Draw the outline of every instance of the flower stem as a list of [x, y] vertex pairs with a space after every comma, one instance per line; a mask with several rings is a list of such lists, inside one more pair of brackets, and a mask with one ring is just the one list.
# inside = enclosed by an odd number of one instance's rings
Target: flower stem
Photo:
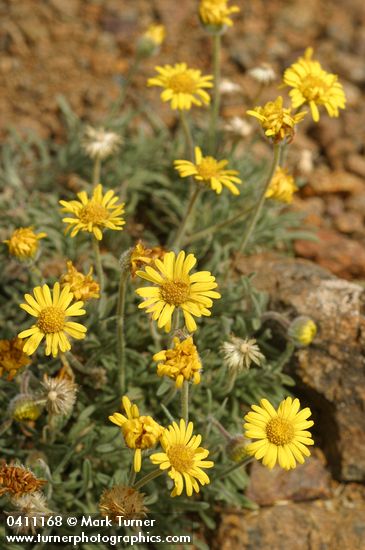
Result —
[[212, 416], [210, 416], [208, 420], [212, 423], [227, 440], [230, 441], [233, 439], [231, 435], [222, 425], [219, 421]]
[[125, 359], [125, 335], [124, 331], [125, 317], [125, 300], [128, 277], [128, 270], [123, 270], [120, 277], [117, 310], [117, 335], [118, 357], [119, 367], [118, 371], [119, 385], [119, 389], [122, 396], [125, 392], [126, 384]]
[[238, 251], [239, 253], [243, 253], [250, 239], [258, 220], [264, 203], [267, 190], [275, 173], [277, 167], [279, 163], [281, 144], [274, 144], [273, 158], [271, 163], [270, 170], [260, 195], [252, 218], [240, 244]]
[[97, 155], [94, 161], [92, 177], [92, 181], [93, 185], [96, 185], [100, 183], [101, 167], [101, 159], [99, 155]]
[[187, 380], [184, 380], [183, 385], [181, 389], [181, 418], [185, 420], [186, 425], [188, 424], [189, 416], [189, 384]]
[[132, 463], [130, 472], [128, 482], [128, 486], [133, 486], [136, 477], [136, 473], [134, 469], [134, 464]]
[[104, 288], [104, 275], [102, 266], [99, 242], [96, 238], [93, 238], [92, 241], [93, 248], [95, 259], [97, 276], [98, 278], [100, 289], [100, 299], [101, 299]]
[[254, 205], [249, 208], [241, 211], [234, 216], [224, 221], [210, 226], [198, 232], [186, 237], [183, 242], [184, 245], [189, 244], [205, 237], [206, 236], [212, 235], [217, 231], [234, 223], [247, 214], [251, 212], [254, 208]]
[[178, 251], [182, 240], [183, 240], [187, 227], [188, 222], [191, 215], [202, 190], [198, 185], [190, 198], [186, 211], [178, 229], [173, 243], [172, 248], [176, 252]]
[[194, 160], [194, 144], [193, 140], [189, 123], [187, 117], [185, 110], [181, 110], [180, 113], [180, 118], [185, 137], [187, 154], [188, 158], [192, 161]]
[[273, 311], [266, 311], [261, 317], [261, 322], [264, 323], [264, 322], [269, 320], [273, 320], [279, 323], [283, 328], [287, 330], [289, 327], [290, 323], [284, 316], [277, 312]]
[[254, 458], [252, 457], [246, 457], [246, 458], [230, 467], [222, 472], [218, 475], [215, 476], [215, 479], [219, 479], [224, 478], [231, 473], [242, 466], [245, 466], [252, 462]]
[[213, 100], [209, 131], [209, 150], [211, 154], [214, 154], [216, 148], [217, 136], [217, 129], [220, 104], [220, 84], [221, 62], [221, 34], [217, 32], [214, 34], [213, 41], [213, 73], [214, 77]]
[[157, 469], [158, 470], [154, 470], [142, 478], [134, 485], [134, 489], [138, 490], [148, 483], [149, 482], [158, 477], [164, 473], [163, 470]]

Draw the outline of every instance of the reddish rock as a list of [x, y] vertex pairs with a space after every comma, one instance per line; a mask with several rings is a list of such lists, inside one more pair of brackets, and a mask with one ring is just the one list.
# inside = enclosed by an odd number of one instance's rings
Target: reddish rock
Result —
[[347, 168], [352, 172], [362, 177], [365, 177], [365, 157], [362, 156], [357, 154], [352, 154], [354, 155], [350, 155], [347, 159]]
[[363, 221], [363, 215], [359, 212], [351, 212], [344, 212], [335, 217], [334, 222], [336, 228], [343, 233], [349, 233], [347, 234], [356, 233], [365, 233], [365, 227]]
[[281, 468], [277, 467], [271, 470], [263, 466], [257, 461], [253, 462], [250, 472], [250, 479], [248, 488], [246, 492], [246, 496], [261, 506], [273, 505], [282, 501], [303, 501], [312, 500], [320, 498], [324, 499], [331, 497], [330, 475], [324, 466], [323, 461], [313, 455], [304, 464], [299, 466], [295, 470], [286, 471]]
[[295, 251], [298, 256], [311, 260], [335, 274], [346, 279], [360, 279], [365, 277], [365, 246], [359, 242], [351, 240], [338, 234], [337, 232], [325, 229], [320, 229], [316, 234], [318, 238], [318, 242], [300, 240], [295, 242]]
[[290, 504], [272, 507], [253, 512], [230, 514], [223, 515], [219, 529], [212, 546], [213, 550], [257, 550], [261, 548], [269, 548], [272, 550], [352, 550], [364, 548], [365, 532], [365, 511], [363, 507], [353, 509], [343, 506], [338, 509], [332, 509], [331, 503], [318, 501], [314, 503]]
[[364, 184], [361, 178], [347, 172], [341, 170], [332, 172], [325, 168], [321, 168], [312, 173], [309, 180], [309, 184], [312, 190], [316, 194], [323, 195], [321, 194], [336, 193], [361, 194], [364, 190]]

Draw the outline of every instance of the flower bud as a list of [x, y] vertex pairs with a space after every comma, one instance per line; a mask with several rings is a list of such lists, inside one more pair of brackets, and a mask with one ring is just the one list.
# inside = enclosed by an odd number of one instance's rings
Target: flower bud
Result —
[[311, 344], [316, 335], [317, 331], [317, 327], [313, 320], [306, 316], [298, 316], [290, 325], [288, 331], [288, 335], [298, 347], [307, 346]]

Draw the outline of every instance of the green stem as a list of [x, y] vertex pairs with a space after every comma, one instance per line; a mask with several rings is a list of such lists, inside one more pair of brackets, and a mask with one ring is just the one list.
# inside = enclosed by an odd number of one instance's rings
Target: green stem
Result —
[[168, 419], [171, 423], [174, 422], [175, 419], [174, 418], [171, 414], [169, 410], [167, 408], [162, 402], [160, 405], [163, 411], [167, 417]]
[[269, 320], [273, 320], [279, 323], [283, 328], [287, 330], [289, 327], [290, 323], [284, 316], [277, 312], [273, 311], [266, 311], [261, 317], [261, 322], [264, 323], [264, 322]]
[[178, 229], [173, 243], [171, 248], [177, 252], [184, 237], [189, 219], [194, 209], [196, 202], [199, 197], [202, 190], [198, 185], [190, 198], [186, 211]]
[[240, 253], [244, 252], [249, 241], [251, 237], [260, 215], [265, 199], [267, 190], [275, 173], [277, 167], [279, 163], [280, 154], [281, 146], [279, 143], [274, 145], [273, 157], [268, 176], [262, 189], [252, 218], [240, 244], [238, 251]]
[[186, 237], [183, 243], [184, 245], [189, 244], [206, 236], [212, 235], [217, 231], [234, 223], [247, 214], [251, 212], [255, 208], [252, 206], [247, 209], [240, 212], [234, 216], [222, 222], [213, 225], [198, 232]]
[[214, 154], [216, 147], [217, 129], [220, 104], [220, 84], [221, 62], [221, 33], [215, 33], [213, 39], [213, 73], [214, 77], [213, 100], [209, 131], [209, 150], [211, 154]]
[[189, 123], [187, 117], [186, 113], [183, 109], [180, 112], [180, 118], [185, 137], [187, 154], [188, 158], [192, 161], [194, 161], [194, 143]]
[[97, 155], [94, 161], [92, 177], [92, 181], [93, 185], [96, 185], [100, 183], [101, 167], [101, 159], [99, 155]]
[[118, 348], [119, 376], [119, 389], [122, 396], [125, 392], [126, 386], [125, 357], [125, 335], [124, 331], [125, 317], [125, 304], [126, 288], [129, 274], [128, 270], [123, 270], [120, 277], [118, 300], [117, 307], [117, 344]]
[[96, 270], [100, 288], [100, 301], [102, 298], [102, 296], [104, 288], [104, 275], [102, 266], [99, 242], [96, 238], [92, 238], [92, 244], [95, 258]]
[[227, 441], [231, 441], [233, 439], [231, 435], [222, 425], [218, 420], [213, 417], [210, 417], [209, 420], [219, 431], [227, 440]]
[[158, 470], [153, 470], [153, 471], [146, 475], [141, 479], [134, 485], [134, 489], [138, 490], [148, 483], [149, 482], [158, 477], [164, 473], [163, 470], [157, 469]]
[[224, 390], [224, 394], [232, 393], [230, 392], [233, 390], [236, 380], [237, 376], [237, 372], [233, 371], [234, 372], [230, 372], [228, 377], [226, 386]]
[[133, 461], [132, 463], [129, 476], [128, 482], [128, 486], [132, 487], [134, 485], [136, 476], [136, 473], [134, 469], [134, 466]]
[[246, 457], [246, 458], [220, 473], [220, 474], [215, 476], [216, 481], [218, 479], [224, 478], [231, 473], [242, 466], [245, 466], [252, 462], [254, 458], [252, 457]]
[[181, 389], [181, 418], [185, 420], [186, 425], [188, 424], [189, 416], [189, 384], [187, 380], [184, 380], [183, 385]]

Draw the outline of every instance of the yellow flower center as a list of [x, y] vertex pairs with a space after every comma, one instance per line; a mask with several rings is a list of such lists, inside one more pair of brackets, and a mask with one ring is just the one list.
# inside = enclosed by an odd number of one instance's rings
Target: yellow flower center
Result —
[[294, 437], [294, 430], [292, 422], [281, 418], [277, 417], [270, 420], [266, 427], [266, 433], [268, 440], [272, 443], [276, 445], [282, 445], [290, 443]]
[[108, 212], [106, 208], [99, 203], [91, 201], [82, 208], [79, 214], [79, 218], [82, 223], [90, 223], [99, 224], [104, 222], [108, 217]]
[[213, 177], [217, 177], [218, 173], [218, 164], [216, 160], [212, 157], [208, 156], [203, 158], [197, 168], [198, 173], [203, 179], [208, 180]]
[[179, 73], [171, 76], [168, 83], [168, 87], [172, 89], [176, 93], [188, 93], [192, 94], [195, 90], [195, 82], [193, 78], [186, 72], [184, 73]]
[[303, 80], [301, 87], [302, 94], [307, 100], [314, 101], [319, 101], [326, 93], [328, 89], [328, 85], [320, 77], [311, 75], [307, 75]]
[[176, 444], [171, 447], [166, 453], [169, 459], [171, 466], [180, 472], [187, 472], [193, 467], [194, 463], [194, 450], [182, 444]]
[[41, 311], [39, 315], [37, 325], [40, 330], [45, 334], [58, 332], [62, 330], [64, 326], [65, 319], [65, 315], [64, 310], [59, 307], [53, 306], [48, 306]]
[[171, 305], [179, 306], [183, 303], [186, 302], [189, 297], [190, 293], [190, 288], [188, 284], [182, 281], [168, 281], [163, 283], [160, 290], [161, 299], [167, 303]]

